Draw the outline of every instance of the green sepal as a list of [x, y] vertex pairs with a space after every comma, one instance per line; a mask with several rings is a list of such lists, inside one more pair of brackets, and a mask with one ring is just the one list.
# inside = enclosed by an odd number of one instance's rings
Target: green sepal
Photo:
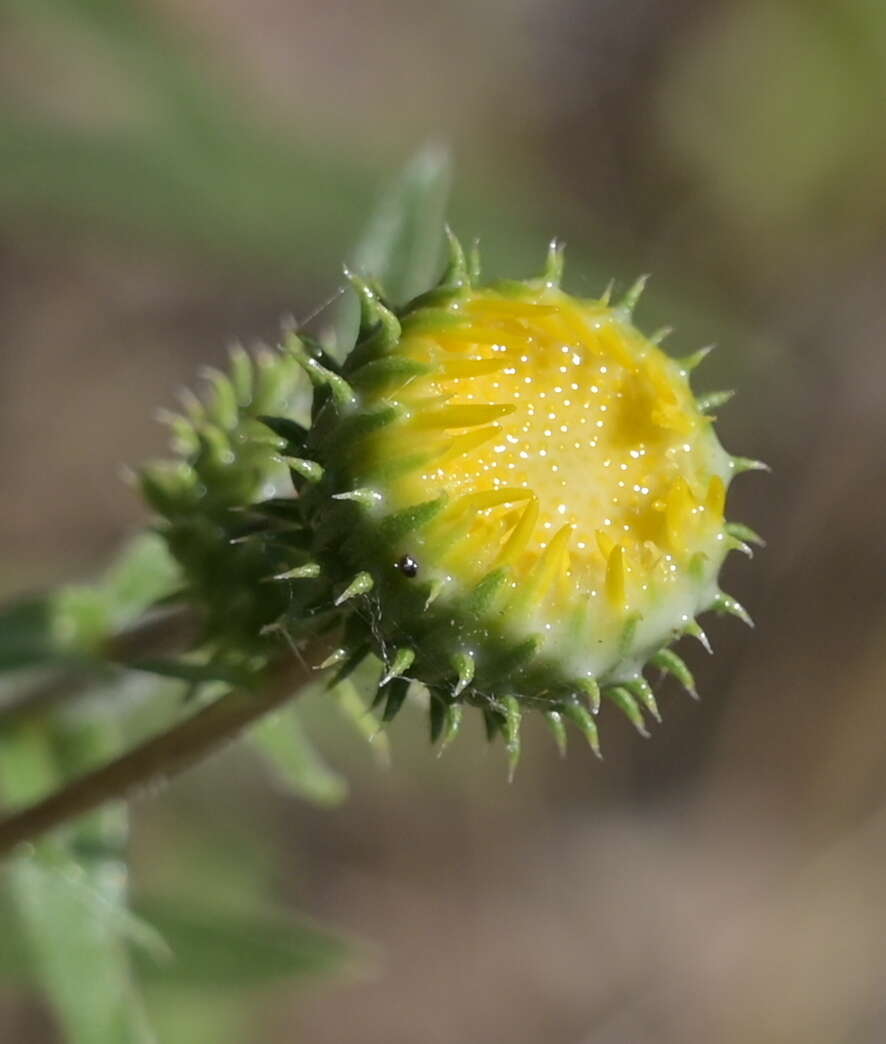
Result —
[[651, 657], [650, 664], [675, 677], [694, 699], [699, 699], [694, 678], [690, 670], [682, 658], [670, 649], [664, 648]]
[[616, 307], [631, 315], [635, 308], [644, 290], [649, 278], [649, 274], [644, 274], [637, 278], [625, 294]]
[[639, 734], [644, 738], [650, 738], [639, 706], [631, 693], [623, 687], [615, 686], [606, 689], [604, 693], [605, 698], [609, 700], [622, 711]]
[[640, 702], [654, 718], [657, 722], [661, 722], [661, 717], [653, 691], [648, 682], [644, 678], [640, 677], [620, 683], [622, 687], [626, 689]]
[[290, 418], [263, 415], [256, 418], [272, 432], [280, 438], [284, 440], [289, 447], [299, 451], [303, 450], [308, 440], [308, 430], [300, 424]]
[[396, 677], [390, 681], [383, 691], [386, 691], [386, 701], [381, 721], [387, 723], [393, 720], [399, 712], [406, 698], [410, 683], [407, 678]]
[[696, 639], [702, 646], [708, 654], [713, 655], [713, 650], [709, 640], [706, 634], [697, 621], [692, 621], [684, 627], [684, 634], [688, 635]]
[[475, 672], [475, 661], [473, 656], [469, 652], [459, 651], [454, 654], [452, 658], [452, 664], [457, 676], [456, 683], [452, 694], [456, 697], [460, 696], [473, 680]]
[[379, 358], [370, 360], [349, 375], [352, 383], [361, 389], [372, 389], [385, 388], [391, 385], [403, 384], [416, 377], [423, 376], [434, 372], [435, 367], [417, 360], [399, 356], [384, 356]]
[[222, 427], [228, 429], [233, 429], [238, 423], [240, 407], [235, 389], [227, 375], [214, 367], [206, 366], [200, 371], [200, 375], [210, 386], [210, 391], [207, 400], [211, 405], [211, 419]]
[[751, 628], [754, 628], [754, 622], [747, 610], [735, 599], [721, 591], [715, 598], [710, 608], [715, 612], [721, 615], [726, 614], [734, 616]]
[[384, 304], [379, 293], [364, 279], [345, 268], [344, 273], [358, 296], [360, 304], [360, 341], [363, 346], [371, 343], [372, 347], [387, 352], [396, 345], [401, 335], [401, 324], [396, 314]]
[[331, 369], [325, 366], [312, 355], [302, 338], [290, 330], [285, 337], [283, 347], [286, 352], [299, 364], [315, 387], [324, 387], [329, 389], [333, 400], [340, 409], [346, 410], [354, 408], [357, 404], [357, 397], [353, 389], [345, 379]]
[[408, 507], [390, 515], [382, 520], [381, 527], [383, 539], [390, 544], [397, 544], [407, 535], [426, 525], [442, 511], [448, 502], [448, 496], [444, 493], [438, 498]]
[[432, 693], [430, 697], [428, 710], [429, 716], [429, 738], [432, 745], [438, 741], [443, 732], [447, 719], [447, 713], [448, 705], [443, 699]]
[[445, 270], [435, 290], [457, 290], [469, 285], [470, 281], [467, 264], [463, 247], [451, 228], [447, 224], [445, 231], [447, 246], [447, 261]]
[[366, 640], [350, 648], [345, 659], [340, 661], [340, 665], [328, 682], [327, 689], [334, 689], [349, 678], [352, 673], [361, 665], [372, 652], [371, 644]]
[[454, 740], [457, 736], [460, 730], [463, 717], [463, 705], [460, 703], [451, 703], [446, 708], [445, 723], [439, 753], [442, 754]]
[[575, 686], [581, 693], [587, 697], [590, 707], [591, 713], [595, 715], [599, 712], [601, 699], [600, 687], [594, 678], [582, 678], [575, 681]]
[[563, 714], [571, 719], [584, 735], [594, 753], [598, 758], [602, 758], [599, 741], [599, 737], [596, 725], [592, 716], [586, 707], [576, 700], [568, 700], [561, 705]]
[[315, 579], [321, 576], [322, 572], [322, 568], [320, 564], [315, 562], [310, 562], [271, 576], [266, 578], [269, 581], [285, 581], [294, 580]]
[[416, 655], [414, 650], [408, 647], [404, 647], [396, 650], [392, 659], [384, 674], [379, 682], [380, 687], [403, 675], [413, 663]]
[[736, 456], [732, 456], [731, 461], [732, 467], [736, 475], [742, 474], [751, 471], [758, 471], [771, 472], [771, 467], [763, 461], [750, 458]]
[[336, 598], [334, 603], [337, 607], [352, 599], [363, 595], [371, 591], [374, 585], [374, 581], [372, 575], [366, 571], [361, 571], [354, 576], [350, 582], [345, 588]]
[[508, 571], [502, 567], [489, 572], [477, 583], [465, 597], [465, 609], [468, 614], [480, 615], [486, 612], [500, 592], [502, 587], [507, 579]]
[[696, 399], [696, 405], [699, 411], [705, 414], [726, 404], [735, 396], [735, 390], [720, 390], [700, 396]]
[[514, 646], [498, 660], [497, 666], [501, 668], [503, 676], [512, 677], [521, 673], [534, 661], [543, 643], [543, 639], [538, 636], [532, 636]]
[[355, 443], [368, 436], [404, 419], [405, 413], [403, 407], [396, 405], [383, 405], [351, 414], [342, 420], [333, 433], [331, 440], [334, 446]]
[[695, 352], [675, 360], [679, 367], [686, 373], [690, 373], [700, 366], [710, 353], [715, 349], [715, 345], [711, 344], [703, 347]]
[[482, 710], [484, 721], [486, 736], [488, 742], [493, 742], [499, 733], [503, 733], [505, 726], [505, 715], [500, 711], [487, 705]]
[[508, 774], [509, 782], [512, 782], [519, 762], [521, 750], [520, 729], [522, 714], [520, 703], [517, 697], [513, 695], [507, 695], [504, 700], [504, 735], [508, 761]]
[[318, 482], [322, 479], [325, 472], [323, 467], [315, 461], [304, 458], [294, 457], [288, 456], [280, 459], [296, 474], [310, 482]]
[[756, 546], [765, 547], [766, 543], [764, 539], [751, 528], [741, 523], [735, 522], [726, 522], [724, 529], [727, 534], [739, 540], [758, 545]]
[[545, 266], [542, 276], [545, 285], [557, 289], [561, 284], [564, 267], [565, 244], [554, 237], [549, 243]]
[[562, 713], [556, 710], [546, 710], [543, 715], [552, 734], [560, 756], [562, 758], [566, 756], [567, 748], [567, 735]]
[[383, 502], [383, 496], [379, 491], [367, 488], [359, 488], [352, 490], [331, 495], [333, 500], [350, 501], [355, 503], [366, 509], [377, 508]]

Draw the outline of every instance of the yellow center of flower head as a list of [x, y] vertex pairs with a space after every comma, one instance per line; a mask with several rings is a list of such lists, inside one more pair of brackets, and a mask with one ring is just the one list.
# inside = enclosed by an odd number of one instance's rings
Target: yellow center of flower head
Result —
[[379, 430], [367, 443], [367, 475], [385, 475], [380, 488], [392, 511], [446, 496], [446, 507], [403, 548], [420, 563], [424, 576], [443, 583], [442, 597], [457, 597], [495, 569], [507, 570], [507, 588], [496, 621], [516, 634], [541, 636], [546, 650], [579, 676], [633, 675], [646, 654], [685, 629], [716, 594], [716, 575], [725, 553], [723, 509], [732, 464], [690, 391], [686, 370], [633, 327], [627, 310], [601, 301], [576, 299], [541, 279], [500, 289], [468, 289], [444, 303], [417, 309], [404, 318], [396, 353], [426, 369], [376, 398], [400, 406], [404, 421]]

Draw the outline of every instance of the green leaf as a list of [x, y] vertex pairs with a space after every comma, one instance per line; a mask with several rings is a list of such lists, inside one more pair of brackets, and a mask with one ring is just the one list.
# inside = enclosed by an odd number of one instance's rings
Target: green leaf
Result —
[[180, 574], [162, 540], [155, 534], [145, 532], [123, 548], [105, 574], [94, 584], [65, 585], [46, 593], [21, 599], [0, 609], [0, 671], [18, 670], [31, 667], [85, 665], [84, 657], [96, 650], [111, 630], [135, 619], [155, 602], [173, 592], [180, 582]]
[[361, 695], [361, 687], [347, 678], [335, 686], [334, 693], [338, 709], [344, 718], [369, 745], [377, 763], [384, 767], [389, 767], [391, 758], [389, 739]]
[[[126, 911], [126, 870], [121, 854], [126, 832], [125, 809], [112, 806], [80, 820], [65, 833], [28, 847], [11, 859], [2, 877], [11, 897], [20, 932], [19, 958], [31, 978], [44, 992], [70, 1044], [151, 1044], [155, 1039], [148, 1026], [130, 975], [128, 944], [135, 938], [156, 952], [161, 948], [158, 938]], [[45, 728], [30, 724], [4, 730], [0, 744], [0, 779], [6, 804], [15, 807], [37, 799], [58, 783], [60, 772], [55, 751]], [[91, 733], [78, 740], [93, 753], [107, 741]]]
[[263, 718], [249, 733], [249, 739], [260, 752], [278, 780], [300, 797], [322, 806], [335, 806], [347, 796], [347, 785], [344, 779], [330, 768], [307, 737], [296, 706], [288, 706]]
[[[351, 264], [357, 274], [381, 286], [387, 299], [395, 305], [402, 304], [431, 287], [438, 272], [443, 246], [443, 232], [451, 178], [451, 161], [448, 151], [441, 146], [429, 145], [417, 153], [381, 196], [362, 236], [352, 252]], [[349, 289], [339, 307], [333, 324], [332, 339], [339, 354], [343, 355], [354, 342], [359, 324], [359, 307], [356, 293]]]
[[261, 986], [294, 978], [330, 974], [341, 970], [351, 952], [349, 945], [332, 933], [286, 911], [270, 909], [238, 911], [229, 908], [201, 908], [192, 901], [176, 901], [161, 897], [144, 897], [137, 905], [141, 917], [156, 928], [169, 946], [173, 956], [169, 961], [156, 961], [143, 953], [135, 955], [137, 967], [148, 983], [164, 982], [197, 989]]
[[256, 679], [245, 670], [210, 662], [202, 662], [193, 660], [166, 658], [149, 658], [151, 659], [127, 660], [126, 665], [128, 669], [149, 673], [157, 676], [186, 682], [192, 685], [199, 685], [220, 682], [233, 687], [247, 687]]
[[0, 672], [48, 664], [57, 656], [53, 628], [53, 608], [51, 598], [45, 595], [22, 599], [0, 610]]
[[133, 538], [119, 553], [100, 581], [101, 590], [108, 603], [109, 609], [118, 624], [135, 618], [151, 605], [175, 592], [181, 583], [180, 569], [172, 557], [164, 539], [154, 532], [144, 532]]
[[6, 874], [10, 889], [23, 930], [29, 971], [47, 995], [66, 1034], [68, 1044], [147, 1044], [154, 1041], [130, 978], [125, 941], [121, 938], [119, 908], [106, 902], [98, 892], [90, 894], [82, 882], [84, 872], [80, 864], [57, 847], [42, 843], [32, 856], [15, 858]]

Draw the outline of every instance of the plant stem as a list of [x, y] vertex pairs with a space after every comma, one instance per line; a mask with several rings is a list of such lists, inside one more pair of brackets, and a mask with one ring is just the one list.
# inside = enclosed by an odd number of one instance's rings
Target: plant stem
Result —
[[103, 766], [71, 782], [37, 803], [0, 820], [0, 857], [20, 843], [28, 841], [76, 816], [89, 812], [109, 801], [125, 799], [182, 771], [234, 738], [244, 729], [266, 713], [295, 696], [313, 675], [313, 671], [329, 652], [326, 641], [318, 641], [298, 656], [292, 655], [276, 664], [263, 685], [255, 692], [232, 691], [200, 710], [192, 716]]

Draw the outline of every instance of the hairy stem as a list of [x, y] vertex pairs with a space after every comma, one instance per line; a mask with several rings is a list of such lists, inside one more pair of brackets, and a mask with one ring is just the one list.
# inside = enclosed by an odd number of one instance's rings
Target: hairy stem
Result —
[[312, 677], [314, 669], [328, 654], [327, 642], [320, 640], [297, 655], [290, 655], [271, 670], [263, 685], [256, 692], [233, 691], [198, 711], [194, 715], [106, 764], [64, 786], [37, 803], [0, 820], [0, 857], [22, 842], [28, 841], [75, 817], [91, 811], [109, 801], [125, 799], [186, 769], [232, 739], [263, 715], [295, 696]]

